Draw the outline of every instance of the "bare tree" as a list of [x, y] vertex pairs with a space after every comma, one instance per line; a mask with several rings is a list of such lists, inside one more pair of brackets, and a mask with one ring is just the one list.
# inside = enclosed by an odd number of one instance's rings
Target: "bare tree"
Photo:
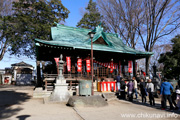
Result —
[[158, 61], [160, 57], [160, 55], [164, 53], [169, 52], [172, 50], [172, 45], [170, 44], [163, 44], [161, 45], [155, 45], [153, 51], [154, 54], [153, 55], [151, 58], [150, 63], [150, 69], [152, 72], [152, 66], [155, 64], [157, 67], [157, 69], [160, 69], [162, 65], [163, 64], [158, 62]]
[[12, 1], [16, 1], [14, 0], [0, 0], [0, 15], [4, 16], [5, 15], [10, 15], [11, 14], [12, 6]]
[[[105, 18], [106, 22], [112, 30], [112, 32], [119, 33], [122, 39], [124, 39], [128, 45], [134, 48], [135, 48], [136, 44], [138, 41], [136, 40], [141, 40], [141, 46], [143, 46], [145, 51], [150, 52], [152, 52], [155, 44], [158, 44], [159, 41], [161, 45], [163, 40], [164, 43], [166, 41], [162, 39], [164, 36], [169, 35], [173, 32], [180, 27], [180, 1], [178, 0], [97, 0], [102, 14]], [[146, 72], [148, 75], [149, 71], [150, 57], [146, 57]]]
[[139, 16], [139, 18], [141, 17], [142, 9], [142, 8], [138, 6], [141, 6], [142, 2], [141, 0], [97, 0], [101, 11], [102, 16], [103, 15], [106, 22], [106, 23], [111, 30], [111, 32], [118, 33], [122, 39], [126, 42], [126, 44], [132, 47], [134, 49], [138, 41], [139, 36], [137, 33], [136, 29], [138, 25], [138, 21], [136, 16]]
[[8, 35], [6, 35], [11, 33], [7, 33], [7, 32], [6, 30], [8, 25], [7, 24], [7, 16], [11, 15], [12, 13], [12, 2], [16, 0], [0, 0], [0, 61], [2, 60], [5, 53], [8, 47]]
[[[143, 11], [143, 17], [140, 18], [139, 19], [137, 15], [138, 24], [137, 31], [141, 38], [143, 47], [144, 47], [145, 51], [152, 52], [155, 45], [157, 43], [160, 41], [162, 42], [162, 40], [164, 36], [169, 35], [174, 31], [180, 27], [180, 1], [178, 0], [144, 0], [142, 5]], [[146, 72], [149, 73], [149, 71], [150, 57], [147, 57], [146, 60]], [[163, 40], [164, 43], [166, 41], [164, 40]]]
[[155, 63], [156, 64], [158, 64], [158, 62], [160, 55], [164, 53], [169, 52], [172, 50], [172, 45], [170, 44], [164, 44], [160, 45], [155, 45], [153, 51], [154, 54], [153, 55], [151, 58], [150, 64], [151, 66]]

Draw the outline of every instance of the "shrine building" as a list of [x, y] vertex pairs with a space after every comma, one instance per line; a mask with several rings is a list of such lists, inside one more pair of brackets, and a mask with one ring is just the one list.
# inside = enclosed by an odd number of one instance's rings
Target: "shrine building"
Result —
[[[91, 69], [90, 65], [91, 51], [91, 40], [88, 33], [92, 31], [96, 33], [95, 34], [92, 40], [93, 42], [93, 57], [94, 75], [95, 79], [99, 80], [102, 78], [113, 78], [119, 73], [125, 76], [131, 75], [135, 76], [137, 69], [136, 60], [143, 58], [149, 57], [154, 53], [150, 52], [145, 52], [134, 49], [124, 44], [120, 37], [116, 34], [108, 33], [103, 31], [101, 25], [97, 26], [94, 30], [80, 28], [70, 27], [58, 24], [56, 27], [51, 27], [51, 36], [52, 40], [47, 40], [35, 39], [36, 51], [37, 59], [37, 81], [40, 87], [42, 83], [42, 74], [57, 74], [57, 70], [56, 65], [55, 58], [58, 58], [62, 53], [64, 64], [64, 69], [63, 73], [66, 79], [91, 79]], [[50, 67], [53, 69], [51, 73], [47, 73], [43, 72], [43, 70], [47, 61], [51, 62], [53, 67]]]

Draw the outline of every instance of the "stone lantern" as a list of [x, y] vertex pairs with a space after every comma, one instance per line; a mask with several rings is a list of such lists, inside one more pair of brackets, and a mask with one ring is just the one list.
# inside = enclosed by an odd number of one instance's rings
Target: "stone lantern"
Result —
[[68, 84], [66, 82], [65, 78], [64, 78], [62, 73], [63, 71], [63, 67], [64, 61], [62, 59], [63, 57], [61, 53], [59, 63], [59, 73], [57, 79], [56, 77], [56, 82], [54, 86], [55, 87], [53, 92], [52, 93], [50, 97], [50, 101], [61, 102], [67, 102], [70, 96], [69, 92], [68, 91]]

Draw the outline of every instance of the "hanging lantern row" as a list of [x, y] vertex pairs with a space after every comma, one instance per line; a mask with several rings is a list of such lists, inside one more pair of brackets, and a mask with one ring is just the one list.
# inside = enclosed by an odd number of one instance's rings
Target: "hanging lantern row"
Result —
[[66, 47], [53, 46], [48, 45], [40, 44], [40, 46], [49, 47], [50, 48], [54, 48], [63, 49], [72, 50], [74, 48]]
[[93, 62], [101, 65], [102, 66], [110, 68], [117, 69], [118, 68], [118, 64], [116, 63], [111, 62], [107, 63], [103, 63], [95, 60], [93, 60]]
[[[78, 58], [77, 63], [77, 70], [78, 72], [82, 72], [82, 61], [86, 61], [87, 72], [91, 72], [91, 64], [90, 59], [83, 59], [83, 60], [80, 58]], [[104, 63], [94, 60], [93, 61], [93, 62], [101, 65], [102, 66], [110, 68], [110, 73], [114, 72], [113, 71], [113, 69], [118, 69], [118, 65], [117, 63], [113, 63], [113, 61], [112, 61], [108, 63]], [[71, 70], [71, 57], [66, 57], [67, 69], [69, 73]], [[131, 73], [132, 73], [132, 61], [128, 61], [128, 72]], [[57, 68], [58, 66], [58, 64], [59, 58], [54, 58], [56, 62]], [[119, 68], [121, 74], [121, 62], [119, 62]]]

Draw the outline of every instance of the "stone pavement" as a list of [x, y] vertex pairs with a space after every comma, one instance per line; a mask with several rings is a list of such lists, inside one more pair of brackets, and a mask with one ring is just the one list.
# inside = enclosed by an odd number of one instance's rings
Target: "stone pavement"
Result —
[[160, 105], [160, 104], [157, 103], [157, 107], [151, 107], [146, 104], [145, 105], [138, 102], [134, 102], [132, 103], [127, 101], [119, 100], [114, 100], [108, 101], [109, 106], [101, 107], [72, 107], [66, 106], [66, 103], [54, 104], [45, 104], [43, 103], [43, 99], [32, 98], [33, 88], [35, 87], [29, 86], [31, 87], [25, 86], [26, 87], [8, 86], [4, 87], [0, 86], [0, 119], [9, 120], [122, 120], [140, 120], [144, 119], [149, 120], [155, 119], [154, 120], [164, 119], [167, 120], [171, 119], [172, 120], [178, 120], [180, 119], [180, 112], [176, 111], [164, 111], [159, 109]]
[[[147, 106], [149, 105], [144, 105], [132, 103], [127, 101], [117, 100], [119, 101], [115, 100], [113, 101], [109, 101], [109, 106], [107, 107], [96, 108], [96, 109], [90, 107], [85, 109], [83, 108], [76, 108], [76, 111], [80, 114], [83, 119], [88, 120], [126, 120], [147, 120], [153, 120], [153, 119], [157, 120], [161, 119], [170, 120], [168, 119], [175, 120], [179, 120], [180, 118], [180, 114], [175, 113], [168, 111], [163, 111], [159, 109], [151, 107]], [[173, 116], [171, 117], [166, 117], [168, 116]], [[178, 116], [179, 116], [179, 118], [175, 118]]]

